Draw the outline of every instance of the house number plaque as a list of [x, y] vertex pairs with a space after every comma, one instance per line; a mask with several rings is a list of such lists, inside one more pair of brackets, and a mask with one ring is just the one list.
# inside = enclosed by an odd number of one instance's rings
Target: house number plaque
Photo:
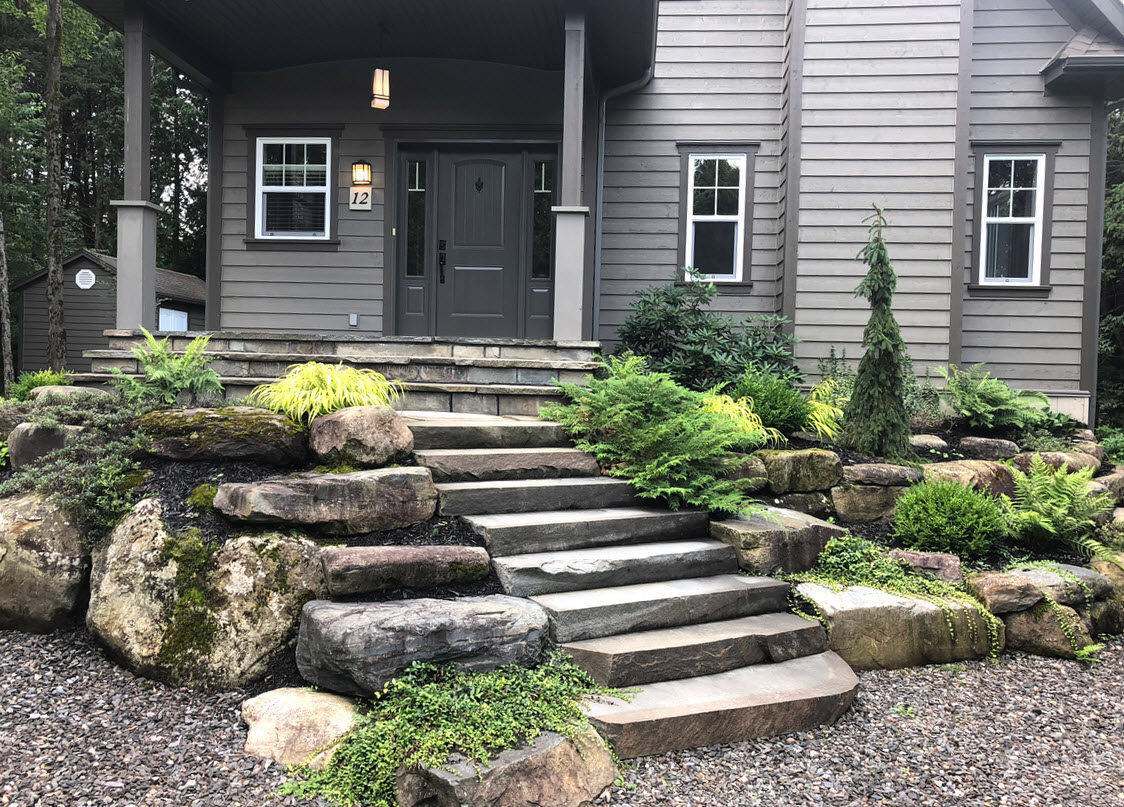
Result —
[[349, 210], [356, 211], [368, 211], [372, 210], [372, 194], [370, 186], [353, 186], [350, 188], [349, 201]]

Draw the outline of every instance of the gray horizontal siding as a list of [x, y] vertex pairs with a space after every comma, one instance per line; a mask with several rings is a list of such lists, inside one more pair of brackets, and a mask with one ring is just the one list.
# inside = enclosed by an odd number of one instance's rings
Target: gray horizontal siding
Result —
[[[76, 372], [90, 371], [91, 361], [81, 356], [84, 350], [105, 349], [109, 342], [102, 332], [115, 327], [116, 299], [115, 279], [100, 266], [82, 258], [64, 267], [63, 288], [63, 306], [67, 345], [66, 356], [66, 369]], [[19, 349], [20, 371], [31, 371], [48, 367], [47, 355], [48, 329], [47, 283], [45, 277], [23, 288], [21, 293], [22, 303], [19, 326], [20, 340]], [[96, 275], [95, 285], [86, 291], [75, 285], [75, 274], [85, 268], [91, 269]]]

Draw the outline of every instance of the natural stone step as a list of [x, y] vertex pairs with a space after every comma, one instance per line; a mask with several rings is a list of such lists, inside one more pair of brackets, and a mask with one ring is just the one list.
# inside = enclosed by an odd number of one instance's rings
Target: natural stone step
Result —
[[564, 644], [560, 648], [574, 658], [576, 664], [588, 672], [603, 686], [621, 687], [714, 674], [763, 662], [781, 662], [827, 650], [827, 638], [821, 624], [788, 613], [773, 613], [708, 623], [610, 636]]
[[449, 516], [550, 511], [625, 506], [638, 504], [630, 483], [622, 480], [596, 477], [592, 478], [553, 479], [444, 483], [437, 486], [439, 497], [438, 513]]
[[525, 479], [550, 479], [597, 476], [600, 472], [597, 462], [592, 456], [573, 448], [533, 448], [428, 449], [414, 452], [418, 464], [430, 469], [436, 483]]
[[560, 424], [528, 417], [495, 417], [422, 412], [402, 411], [414, 436], [415, 450], [438, 449], [568, 447], [570, 443]]
[[629, 701], [592, 702], [586, 707], [592, 723], [610, 741], [621, 758], [631, 758], [807, 730], [834, 722], [848, 708], [858, 688], [858, 679], [847, 664], [831, 651], [775, 664], [750, 666], [713, 675], [652, 684], [645, 687]]
[[570, 642], [638, 631], [680, 626], [786, 610], [789, 583], [767, 578], [729, 574], [711, 577], [674, 580], [535, 596], [530, 599], [545, 609], [550, 617], [552, 638], [557, 642]]
[[494, 567], [506, 593], [524, 597], [543, 594], [594, 588], [661, 581], [686, 577], [702, 577], [737, 572], [737, 559], [733, 548], [719, 541], [705, 539], [580, 549], [576, 550], [515, 555], [496, 559]]
[[830, 539], [844, 534], [845, 530], [839, 526], [799, 512], [776, 507], [767, 507], [749, 516], [711, 522], [710, 535], [736, 548], [741, 568], [752, 574], [773, 574], [779, 571], [798, 573], [812, 568]]
[[531, 553], [571, 550], [583, 548], [701, 537], [706, 534], [709, 522], [706, 512], [688, 511], [669, 511], [653, 508], [616, 508], [466, 516], [465, 521], [484, 538], [492, 558]]

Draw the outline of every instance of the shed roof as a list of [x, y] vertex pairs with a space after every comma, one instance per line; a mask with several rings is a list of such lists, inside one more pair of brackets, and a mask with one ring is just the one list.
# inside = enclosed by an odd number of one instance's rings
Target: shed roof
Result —
[[[155, 281], [157, 297], [182, 302], [203, 305], [206, 299], [206, 288], [203, 280], [193, 275], [157, 268]], [[85, 259], [91, 261], [112, 275], [116, 275], [117, 262], [115, 257], [81, 249], [64, 259], [63, 264], [64, 269], [78, 260]], [[30, 285], [46, 277], [46, 272], [42, 271], [25, 279], [14, 286], [12, 290], [18, 290]]]

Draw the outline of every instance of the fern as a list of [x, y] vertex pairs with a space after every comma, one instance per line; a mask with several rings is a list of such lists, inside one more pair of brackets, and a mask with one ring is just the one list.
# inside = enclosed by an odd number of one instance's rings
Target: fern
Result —
[[143, 375], [139, 378], [126, 375], [116, 368], [112, 369], [113, 378], [110, 382], [121, 391], [127, 400], [133, 403], [158, 405], [170, 407], [177, 404], [182, 393], [188, 395], [193, 403], [207, 396], [221, 396], [223, 389], [219, 375], [208, 367], [211, 359], [204, 354], [211, 336], [196, 337], [187, 347], [182, 356], [178, 356], [171, 350], [168, 338], [157, 340], [148, 330], [142, 329], [146, 345], [133, 347], [133, 354]]
[[945, 368], [938, 368], [937, 372], [945, 378], [946, 384], [942, 396], [952, 409], [972, 427], [992, 430], [1004, 428], [1027, 430], [1045, 425], [1049, 419], [1049, 399], [1040, 392], [1012, 389], [1003, 381], [993, 377], [978, 365], [963, 371], [952, 364]]
[[332, 365], [316, 362], [309, 362], [290, 366], [285, 374], [274, 382], [255, 388], [249, 396], [251, 402], [287, 416], [295, 422], [309, 425], [315, 418], [348, 407], [370, 405], [389, 405], [401, 397], [401, 383], [387, 380], [382, 374], [372, 370], [356, 368], [342, 364]]

